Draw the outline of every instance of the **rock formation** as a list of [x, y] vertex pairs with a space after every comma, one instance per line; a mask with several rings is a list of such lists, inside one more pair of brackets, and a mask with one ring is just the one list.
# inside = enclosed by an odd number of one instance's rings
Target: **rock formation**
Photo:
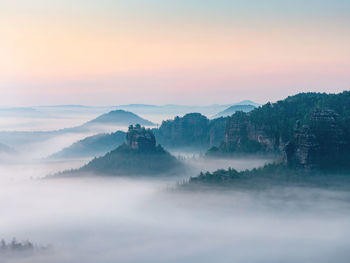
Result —
[[130, 124], [127, 135], [127, 143], [130, 148], [141, 152], [150, 152], [155, 150], [156, 146], [156, 142], [155, 137], [152, 131], [143, 127], [142, 127], [138, 124], [134, 126]]
[[120, 175], [124, 176], [133, 175], [142, 175], [171, 174], [182, 169], [182, 164], [173, 156], [160, 145], [156, 145], [156, 141], [152, 131], [138, 125], [134, 126], [130, 125], [126, 136], [127, 142], [101, 157], [94, 159], [80, 169], [64, 173], [65, 174], [88, 174], [90, 173], [98, 175]]
[[225, 133], [225, 145], [221, 146], [224, 147], [226, 151], [231, 152], [245, 152], [270, 151], [274, 151], [278, 144], [276, 138], [269, 136], [266, 132], [267, 128], [263, 125], [259, 125], [253, 122], [247, 118], [247, 115], [243, 113], [236, 113], [236, 115], [228, 120], [227, 123]]
[[224, 142], [225, 138], [225, 130], [228, 117], [222, 117], [211, 120], [210, 119], [209, 126], [208, 136], [209, 138], [209, 144], [207, 147], [217, 146], [221, 146], [219, 145]]
[[308, 123], [300, 127], [300, 121], [297, 122], [294, 134], [294, 140], [286, 144], [285, 149], [285, 161], [290, 166], [303, 168], [308, 170], [336, 168], [338, 166], [344, 166], [344, 161], [348, 155], [349, 150], [344, 139], [344, 133], [339, 124], [339, 115], [334, 111], [326, 109], [327, 110], [316, 110], [311, 113]]
[[216, 145], [220, 145], [224, 140], [224, 134], [227, 118], [220, 118], [211, 120], [199, 113], [191, 113], [181, 117], [176, 117], [172, 120], [164, 121], [158, 130], [154, 130], [157, 140], [164, 146], [174, 148], [184, 147], [191, 148], [199, 148], [206, 149], [211, 146]]

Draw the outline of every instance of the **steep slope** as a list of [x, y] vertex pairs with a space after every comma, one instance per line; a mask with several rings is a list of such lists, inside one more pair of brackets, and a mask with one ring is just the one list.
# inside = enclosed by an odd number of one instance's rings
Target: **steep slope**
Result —
[[[293, 146], [299, 155], [303, 152], [316, 151], [315, 156], [319, 154], [320, 149], [330, 149], [322, 151], [327, 161], [333, 158], [331, 152], [332, 147], [322, 147], [324, 140], [331, 140], [336, 148], [340, 151], [341, 155], [345, 155], [350, 149], [350, 91], [337, 94], [303, 93], [290, 97], [272, 104], [268, 103], [248, 113], [238, 112], [233, 115], [228, 119], [225, 132], [225, 143], [215, 149], [211, 149], [210, 154], [272, 152], [283, 153], [286, 145], [291, 141], [295, 144], [289, 149], [292, 158]], [[305, 167], [309, 166], [306, 160], [300, 161]], [[328, 135], [317, 136], [321, 131]], [[307, 155], [310, 162], [314, 155]]]
[[341, 126], [340, 117], [335, 111], [326, 109], [317, 109], [311, 113], [307, 124], [301, 126], [299, 122], [297, 122], [294, 133], [294, 138], [285, 146], [285, 162], [291, 167], [301, 168], [305, 170], [340, 170], [350, 166], [350, 142], [349, 137]]
[[50, 156], [50, 158], [71, 158], [88, 157], [101, 156], [114, 149], [125, 141], [125, 136], [126, 132], [118, 131], [113, 133], [107, 134], [99, 134], [92, 136], [87, 137], [82, 140], [78, 141], [56, 153]]
[[151, 130], [143, 128], [139, 125], [134, 126], [130, 126], [127, 135], [127, 143], [120, 146], [103, 156], [92, 160], [88, 164], [77, 170], [66, 172], [59, 175], [78, 175], [85, 174], [108, 175], [119, 175], [123, 176], [132, 175], [147, 175], [168, 174], [173, 172], [182, 167], [181, 163], [169, 153], [163, 149], [160, 145], [156, 145], [156, 140]]
[[[188, 147], [193, 148], [200, 148], [206, 150], [211, 146], [215, 145], [218, 146], [224, 141], [226, 122], [227, 118], [218, 118], [213, 120], [209, 120], [204, 116], [200, 114], [188, 114], [181, 118], [178, 117], [173, 120], [165, 121], [159, 129], [154, 129], [152, 130], [158, 142], [166, 147], [175, 148], [184, 148]], [[91, 157], [100, 155], [108, 152], [114, 149], [125, 141], [125, 133], [119, 131], [119, 132], [108, 134], [100, 134], [88, 137], [75, 143], [49, 157], [60, 158]]]
[[163, 121], [163, 122], [159, 129], [155, 129], [153, 130], [158, 141], [163, 145], [170, 148], [195, 148], [206, 149], [211, 146], [216, 145], [220, 145], [220, 143], [224, 141], [224, 134], [227, 118], [219, 118], [211, 120], [199, 113], [191, 113], [181, 117], [176, 117], [172, 120]]

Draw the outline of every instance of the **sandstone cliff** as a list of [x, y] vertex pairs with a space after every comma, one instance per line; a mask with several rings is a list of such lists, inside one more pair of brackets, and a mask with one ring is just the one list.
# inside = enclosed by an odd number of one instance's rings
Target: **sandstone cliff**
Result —
[[265, 131], [269, 128], [265, 124], [261, 125], [255, 123], [250, 120], [247, 115], [241, 112], [230, 118], [226, 125], [225, 136], [225, 145], [223, 145], [226, 151], [250, 152], [265, 151], [275, 151], [278, 147], [279, 138], [272, 136]]
[[135, 125], [136, 126], [130, 125], [129, 127], [127, 135], [126, 134], [127, 142], [128, 146], [132, 149], [142, 152], [151, 152], [155, 150], [156, 146], [156, 142], [155, 137], [152, 131], [143, 127], [142, 128], [139, 124]]
[[186, 147], [191, 148], [199, 148], [206, 149], [211, 146], [218, 145], [224, 141], [224, 137], [226, 122], [227, 118], [220, 118], [211, 120], [199, 113], [191, 113], [181, 117], [175, 117], [174, 120], [170, 120], [164, 121], [159, 129], [153, 129], [158, 142], [167, 147], [174, 148], [182, 148]]
[[350, 153], [349, 144], [345, 135], [345, 131], [341, 127], [338, 114], [332, 110], [324, 109], [322, 110], [316, 110], [311, 113], [308, 123], [302, 126], [301, 126], [299, 121], [297, 122], [294, 135], [294, 139], [290, 142], [286, 144], [285, 151], [285, 161], [289, 166], [300, 167], [308, 170], [317, 169], [332, 169], [334, 168], [348, 166], [346, 162]]
[[[299, 159], [299, 163], [307, 163], [307, 161], [300, 161], [306, 156], [305, 151], [311, 152], [307, 156], [308, 159], [321, 158], [318, 156], [328, 154], [322, 149], [326, 149], [333, 154], [339, 152], [338, 156], [342, 161], [342, 165], [345, 166], [347, 162], [346, 154], [350, 148], [350, 91], [337, 94], [313, 93], [303, 93], [295, 95], [274, 103], [268, 103], [248, 113], [238, 112], [227, 119], [225, 133], [225, 141], [220, 147], [211, 149], [208, 154], [218, 155], [225, 154], [264, 153], [268, 152], [281, 154], [285, 151], [294, 151], [292, 147], [298, 147], [295, 158]], [[330, 144], [325, 146], [322, 140], [325, 140]], [[298, 129], [294, 128], [298, 122]], [[317, 151], [318, 157], [314, 156]], [[323, 160], [329, 162], [329, 160]]]

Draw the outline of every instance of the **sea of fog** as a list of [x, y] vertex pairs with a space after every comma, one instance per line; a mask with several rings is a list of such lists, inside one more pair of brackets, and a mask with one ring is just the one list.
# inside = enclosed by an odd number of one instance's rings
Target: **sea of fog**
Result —
[[80, 167], [89, 159], [63, 160], [48, 160], [44, 157], [68, 145], [79, 138], [66, 136], [24, 147], [19, 155], [0, 159], [0, 238], [10, 242], [14, 237], [18, 240], [28, 240], [38, 246], [47, 248], [26, 252], [0, 253], [0, 263], [84, 263], [147, 262], [152, 263], [177, 262], [278, 263], [310, 263], [349, 262], [350, 254], [350, 193], [312, 188], [281, 188], [275, 187], [265, 191], [250, 190], [179, 191], [175, 185], [203, 171], [232, 167], [238, 170], [243, 170], [261, 166], [271, 159], [236, 158], [232, 159], [203, 159], [198, 152], [173, 152], [178, 156], [182, 156], [188, 167], [187, 173], [176, 176], [165, 175], [157, 178], [119, 177], [102, 177], [97, 175], [81, 178], [43, 179], [46, 175], [67, 169]]
[[[188, 192], [176, 191], [175, 183], [184, 180], [183, 176], [158, 178], [131, 178], [101, 177], [94, 175], [84, 178], [48, 179], [37, 179], [47, 174], [61, 170], [65, 167], [79, 167], [80, 162], [28, 162], [1, 164], [0, 219], [0, 238], [10, 240], [15, 237], [19, 240], [28, 240], [40, 246], [49, 246], [46, 250], [28, 253], [18, 252], [0, 256], [0, 262], [68, 263], [150, 262], [285, 262], [348, 262], [350, 255], [350, 194], [346, 192], [336, 192], [318, 189], [302, 188], [274, 188], [267, 191], [198, 191]], [[224, 165], [240, 169], [251, 168], [252, 164], [260, 166], [267, 160], [222, 160], [202, 161], [193, 158], [193, 170], [197, 171], [202, 167], [213, 170]]]

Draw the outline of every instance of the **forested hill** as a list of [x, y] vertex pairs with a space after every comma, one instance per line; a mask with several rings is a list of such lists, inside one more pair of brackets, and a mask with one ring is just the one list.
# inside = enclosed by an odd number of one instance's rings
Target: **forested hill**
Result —
[[[344, 125], [349, 124], [350, 110], [350, 91], [346, 91], [338, 94], [314, 93], [301, 93], [294, 96], [290, 96], [283, 100], [273, 103], [268, 103], [252, 111], [248, 114], [246, 114], [247, 118], [257, 126], [264, 126], [264, 130], [270, 134], [277, 137], [281, 136], [282, 141], [289, 141], [293, 135], [293, 130], [296, 124], [296, 121], [299, 120], [301, 125], [306, 124], [308, 121], [309, 116], [311, 112], [317, 109], [327, 109], [332, 110], [339, 114], [340, 120]], [[236, 118], [237, 116], [233, 114], [232, 119]]]
[[156, 144], [156, 140], [154, 134], [150, 129], [146, 129], [137, 124], [136, 126], [130, 125], [126, 137], [127, 142], [119, 146], [115, 149], [100, 157], [94, 159], [79, 169], [63, 172], [56, 175], [54, 177], [90, 174], [105, 175], [127, 176], [136, 175], [165, 175], [174, 174], [175, 171], [182, 171], [182, 163], [179, 161], [161, 146]]
[[[301, 93], [294, 96], [287, 97], [286, 99], [273, 103], [268, 103], [248, 113], [238, 112], [232, 115], [228, 120], [226, 124], [225, 135], [225, 143], [220, 146], [219, 149], [212, 149], [210, 153], [221, 152], [248, 152], [271, 151], [281, 152], [286, 144], [291, 141], [295, 140], [295, 133], [297, 126], [302, 127], [309, 124], [313, 115], [314, 119], [318, 116], [312, 114], [317, 110], [328, 111], [329, 122], [324, 124], [333, 125], [331, 119], [335, 117], [334, 123], [341, 131], [342, 135], [341, 139], [344, 141], [349, 141], [350, 123], [350, 92], [346, 91], [338, 94], [314, 93]], [[318, 115], [326, 117], [321, 111]]]
[[83, 139], [78, 141], [56, 153], [50, 156], [50, 158], [70, 158], [91, 157], [103, 155], [121, 145], [125, 140], [126, 133], [122, 131], [117, 131], [117, 132], [106, 134], [99, 134], [87, 137]]
[[172, 120], [163, 121], [162, 125], [157, 129], [152, 129], [159, 143], [168, 148], [197, 148], [205, 150], [214, 145], [219, 146], [224, 140], [224, 136], [227, 117], [223, 119], [223, 117], [212, 120], [210, 120], [205, 116], [199, 113], [191, 113], [181, 117], [176, 117]]
[[340, 116], [340, 125], [345, 128], [350, 126], [348, 120], [350, 105], [350, 92], [345, 92], [338, 94], [312, 93], [302, 93], [274, 103], [268, 103], [249, 112], [245, 112], [239, 111], [228, 117], [210, 120], [204, 116], [198, 113], [193, 113], [170, 120], [164, 121], [159, 129], [153, 129], [158, 142], [169, 148], [189, 147], [207, 149], [213, 146], [222, 146], [213, 148], [228, 152], [257, 152], [274, 151], [281, 152], [286, 143], [290, 141], [294, 138], [294, 132], [297, 120], [301, 126], [309, 122], [310, 114], [317, 109], [328, 109], [333, 111]]

